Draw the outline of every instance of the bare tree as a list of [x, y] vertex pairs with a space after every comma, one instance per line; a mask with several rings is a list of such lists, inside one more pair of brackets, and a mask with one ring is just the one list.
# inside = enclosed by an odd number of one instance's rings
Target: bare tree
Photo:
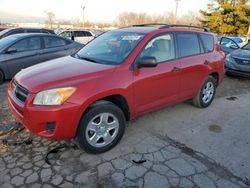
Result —
[[117, 26], [122, 27], [139, 24], [155, 23], [172, 24], [175, 22], [175, 16], [173, 12], [167, 12], [163, 14], [154, 15], [150, 15], [145, 13], [124, 12], [117, 16], [116, 23]]
[[43, 11], [46, 13], [47, 17], [47, 19], [45, 23], [46, 23], [47, 27], [52, 28], [53, 26], [54, 21], [55, 17], [55, 14], [53, 12], [47, 11]]
[[116, 25], [117, 25], [121, 27], [128, 26], [132, 25], [141, 24], [151, 23], [152, 21], [152, 20], [151, 16], [150, 16], [145, 13], [141, 13], [127, 12], [122, 12], [124, 13], [119, 14], [116, 20]]
[[182, 15], [180, 19], [176, 22], [180, 24], [191, 25], [201, 25], [200, 18], [202, 16], [197, 13], [192, 11], [188, 11], [186, 14]]

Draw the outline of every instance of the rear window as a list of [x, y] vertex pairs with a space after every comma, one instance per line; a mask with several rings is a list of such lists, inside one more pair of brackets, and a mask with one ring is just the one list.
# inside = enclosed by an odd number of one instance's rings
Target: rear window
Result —
[[211, 35], [205, 34], [201, 34], [200, 36], [202, 41], [205, 53], [212, 52], [214, 49], [214, 37]]
[[177, 36], [177, 42], [179, 51], [179, 55], [180, 57], [184, 57], [193, 55], [200, 54], [200, 49], [199, 40], [197, 34], [191, 33], [178, 33]]

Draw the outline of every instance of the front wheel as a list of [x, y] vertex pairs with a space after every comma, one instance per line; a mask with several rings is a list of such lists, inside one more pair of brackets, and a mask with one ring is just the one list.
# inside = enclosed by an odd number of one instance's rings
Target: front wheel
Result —
[[216, 79], [214, 77], [210, 76], [205, 80], [205, 81], [201, 88], [197, 94], [193, 99], [193, 104], [198, 107], [203, 108], [205, 108], [209, 106], [212, 102], [214, 98], [216, 91], [216, 87], [217, 87], [216, 83]]
[[121, 109], [112, 103], [104, 101], [100, 101], [93, 105], [87, 112], [83, 117], [80, 123], [77, 134], [77, 141], [81, 149], [85, 150], [86, 152], [93, 153], [101, 153], [111, 149], [120, 141], [124, 133], [126, 121], [123, 113]]

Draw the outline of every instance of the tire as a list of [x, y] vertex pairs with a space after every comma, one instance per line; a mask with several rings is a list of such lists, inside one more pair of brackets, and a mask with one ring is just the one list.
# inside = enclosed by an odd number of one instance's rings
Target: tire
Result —
[[125, 131], [126, 120], [124, 114], [121, 109], [114, 104], [110, 102], [103, 101], [99, 101], [92, 106], [82, 118], [77, 132], [76, 139], [79, 147], [89, 153], [102, 153], [109, 150], [119, 143]]
[[193, 99], [193, 102], [194, 106], [201, 108], [205, 108], [209, 106], [212, 102], [214, 98], [216, 91], [217, 84], [216, 83], [216, 79], [213, 77], [211, 76], [207, 77], [207, 78], [197, 94]]
[[3, 84], [4, 80], [4, 75], [2, 71], [0, 69], [0, 85]]

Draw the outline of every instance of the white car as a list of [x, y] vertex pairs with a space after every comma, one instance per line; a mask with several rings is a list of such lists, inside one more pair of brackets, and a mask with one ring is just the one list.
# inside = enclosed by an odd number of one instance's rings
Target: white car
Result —
[[87, 43], [101, 34], [103, 33], [101, 31], [97, 31], [93, 30], [94, 31], [86, 30], [65, 30], [61, 32], [58, 35], [62, 37], [70, 39], [80, 43], [85, 44]]

